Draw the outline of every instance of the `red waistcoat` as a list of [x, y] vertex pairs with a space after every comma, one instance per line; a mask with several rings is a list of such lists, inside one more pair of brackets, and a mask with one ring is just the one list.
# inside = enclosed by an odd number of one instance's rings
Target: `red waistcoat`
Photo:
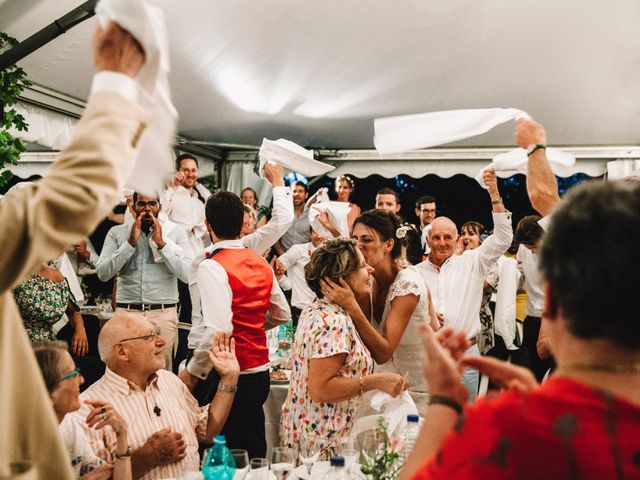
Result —
[[218, 262], [224, 269], [228, 276], [229, 285], [232, 292], [232, 320], [233, 330], [232, 335], [236, 343], [236, 354], [241, 371], [260, 366], [269, 362], [265, 328], [266, 314], [270, 303], [270, 299], [273, 282], [273, 271], [264, 258], [247, 248], [227, 248], [213, 252], [211, 259]]

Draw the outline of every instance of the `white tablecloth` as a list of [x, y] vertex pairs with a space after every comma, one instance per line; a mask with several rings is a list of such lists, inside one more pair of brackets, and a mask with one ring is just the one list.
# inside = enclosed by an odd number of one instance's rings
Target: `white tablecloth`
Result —
[[271, 458], [272, 447], [280, 445], [279, 428], [281, 413], [281, 408], [286, 398], [288, 392], [289, 384], [271, 384], [270, 393], [264, 406], [265, 422], [265, 430], [267, 445], [267, 459]]

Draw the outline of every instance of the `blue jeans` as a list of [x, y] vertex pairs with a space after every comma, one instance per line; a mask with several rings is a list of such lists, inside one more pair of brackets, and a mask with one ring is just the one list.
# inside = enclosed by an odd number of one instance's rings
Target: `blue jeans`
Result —
[[[476, 369], [466, 368], [463, 373], [461, 380], [468, 392], [468, 403], [474, 403], [477, 397], [479, 384], [479, 373]], [[471, 347], [466, 351], [466, 355], [479, 355], [479, 350], [477, 344]]]

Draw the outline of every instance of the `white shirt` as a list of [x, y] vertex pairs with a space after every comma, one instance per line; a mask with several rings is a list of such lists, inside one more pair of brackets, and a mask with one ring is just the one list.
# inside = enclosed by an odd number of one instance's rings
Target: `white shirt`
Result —
[[291, 305], [302, 310], [307, 305], [315, 300], [316, 296], [314, 292], [309, 288], [305, 279], [304, 267], [308, 264], [312, 252], [316, 249], [311, 242], [303, 244], [295, 244], [289, 250], [279, 257], [279, 259], [287, 269], [287, 275], [292, 285]]
[[[205, 261], [200, 263], [197, 269], [195, 288], [199, 291], [198, 309], [200, 314], [197, 323], [193, 323], [188, 338], [189, 347], [194, 350], [193, 357], [188, 363], [187, 368], [190, 373], [200, 378], [206, 378], [212, 368], [207, 353], [211, 346], [212, 335], [217, 332], [232, 332], [233, 328], [232, 323], [233, 314], [232, 309], [233, 294], [229, 285], [227, 271], [216, 261]], [[267, 313], [267, 323], [264, 328], [270, 328], [290, 320], [291, 314], [287, 301], [274, 275], [271, 292], [270, 303]], [[223, 248], [227, 249], [231, 248], [240, 249], [245, 248], [241, 239], [221, 241], [215, 244], [215, 249]], [[265, 370], [268, 364], [243, 371], [240, 373], [252, 373]], [[190, 283], [190, 290], [193, 291], [194, 285]], [[197, 308], [194, 302], [193, 309]]]
[[128, 241], [132, 226], [124, 224], [112, 227], [107, 234], [96, 268], [98, 278], [104, 282], [118, 274], [117, 291], [117, 299], [119, 303], [132, 303], [165, 304], [178, 302], [177, 279], [184, 281], [188, 280], [189, 269], [194, 257], [185, 232], [181, 227], [166, 221], [161, 224], [165, 246], [159, 250], [152, 238], [153, 226], [148, 235], [142, 232], [134, 248]]
[[102, 459], [98, 458], [94, 452], [82, 426], [80, 425], [79, 421], [84, 421], [75, 416], [66, 414], [59, 426], [61, 435], [70, 457], [70, 462], [72, 467], [78, 478], [83, 475], [91, 471], [104, 463]]
[[[161, 198], [162, 206], [163, 210], [171, 221], [181, 226], [186, 232], [193, 252], [197, 254], [202, 251], [211, 243], [209, 237], [205, 224], [205, 207], [203, 202], [199, 199], [195, 187], [191, 192], [183, 186], [179, 186], [176, 188], [170, 187], [166, 189]], [[211, 194], [204, 187], [196, 185], [204, 195], [205, 201]]]
[[533, 253], [521, 243], [517, 252], [518, 268], [519, 272], [523, 275], [524, 287], [527, 293], [527, 301], [524, 313], [528, 316], [541, 317], [544, 306], [544, 300], [545, 298], [543, 284], [543, 278], [538, 266], [539, 256]]
[[[272, 217], [269, 222], [252, 233], [242, 238], [242, 245], [261, 255], [266, 249], [271, 248], [288, 228], [293, 220], [294, 212], [290, 187], [274, 187], [273, 192], [273, 202]], [[197, 282], [197, 269], [199, 265], [205, 258], [206, 254], [211, 252], [215, 247], [211, 246], [196, 255], [189, 272], [189, 287], [192, 303], [192, 327], [189, 337], [189, 348], [193, 349], [198, 344], [200, 334], [195, 327], [202, 323], [200, 292]]]
[[428, 259], [416, 266], [419, 272], [429, 288], [436, 313], [444, 314], [445, 324], [459, 331], [464, 331], [470, 339], [475, 337], [480, 329], [479, 313], [482, 297], [483, 283], [491, 268], [511, 245], [513, 235], [510, 212], [499, 213], [493, 212], [494, 234], [488, 237], [478, 248], [465, 252], [461, 255], [452, 255], [438, 268]]
[[431, 229], [431, 224], [427, 224], [423, 229], [422, 227], [421, 237], [421, 241], [424, 253], [427, 255], [430, 253], [430, 248], [429, 244], [427, 240]]

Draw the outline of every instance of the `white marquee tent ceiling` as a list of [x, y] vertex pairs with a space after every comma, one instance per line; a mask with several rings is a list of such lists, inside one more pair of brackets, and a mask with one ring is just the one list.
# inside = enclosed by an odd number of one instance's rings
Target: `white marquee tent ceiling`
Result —
[[[159, 0], [167, 20], [171, 44], [173, 98], [180, 114], [179, 133], [193, 139], [238, 144], [258, 145], [263, 137], [284, 137], [306, 146], [333, 148], [372, 148], [374, 117], [462, 108], [521, 107], [546, 125], [551, 143], [558, 145], [637, 145], [640, 129], [640, 2], [636, 0], [537, 0], [346, 0], [241, 0], [237, 1], [205, 0], [179, 1]], [[78, 26], [20, 62], [34, 82], [79, 99], [87, 98], [92, 72], [89, 53], [93, 19]], [[21, 40], [83, 2], [76, 0], [0, 0], [0, 29]], [[512, 144], [512, 124], [455, 146], [507, 146]]]

